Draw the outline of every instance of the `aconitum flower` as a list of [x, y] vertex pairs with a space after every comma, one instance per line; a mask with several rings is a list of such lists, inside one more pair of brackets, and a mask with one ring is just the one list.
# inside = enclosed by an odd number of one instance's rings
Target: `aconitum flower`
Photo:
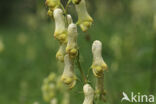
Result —
[[72, 18], [70, 14], [67, 15], [67, 20], [68, 24], [74, 23], [73, 22]]
[[107, 65], [104, 61], [101, 54], [102, 50], [102, 43], [98, 40], [97, 40], [93, 42], [92, 49], [93, 59], [92, 68], [93, 72], [96, 77], [101, 77], [103, 74], [104, 70], [108, 69], [107, 68]]
[[64, 65], [65, 63], [64, 69], [63, 76], [62, 74], [61, 80], [67, 85], [68, 85], [69, 88], [73, 88], [75, 86], [76, 82], [76, 77], [74, 73], [74, 60], [71, 59], [68, 54], [66, 56], [65, 54], [64, 61]]
[[65, 51], [66, 46], [67, 45], [64, 44], [60, 45], [60, 47], [57, 53], [56, 52], [56, 57], [59, 61], [63, 62], [64, 61]]
[[85, 98], [83, 104], [93, 104], [94, 96], [94, 91], [92, 87], [88, 84], [85, 84], [83, 88], [83, 90]]
[[78, 52], [77, 45], [77, 34], [78, 36], [77, 32], [77, 28], [76, 24], [73, 24], [73, 23], [69, 25], [68, 28], [68, 41], [66, 49], [66, 52], [69, 54], [70, 58], [75, 58], [76, 57]]
[[65, 25], [65, 19], [63, 13], [64, 12], [60, 9], [59, 8], [55, 9], [53, 14], [55, 21], [55, 28], [54, 37], [60, 41], [60, 43], [66, 43], [67, 41], [67, 33]]
[[59, 7], [60, 3], [60, 0], [46, 0], [45, 4], [48, 6], [51, 11], [52, 11], [56, 8]]
[[80, 26], [82, 30], [83, 31], [87, 31], [88, 29], [92, 24], [93, 20], [89, 14], [88, 14], [86, 6], [85, 0], [81, 0], [81, 2], [77, 5], [75, 5], [77, 13], [78, 13], [78, 23]]

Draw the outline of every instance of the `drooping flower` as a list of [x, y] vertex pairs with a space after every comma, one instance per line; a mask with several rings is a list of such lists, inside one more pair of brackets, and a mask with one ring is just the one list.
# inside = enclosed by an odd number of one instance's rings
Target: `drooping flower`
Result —
[[73, 88], [75, 86], [76, 82], [76, 77], [74, 73], [74, 61], [70, 58], [68, 54], [66, 56], [65, 54], [64, 61], [64, 65], [65, 63], [64, 69], [63, 76], [62, 74], [61, 80], [67, 85], [68, 85], [69, 88]]
[[92, 18], [88, 13], [86, 6], [85, 0], [81, 0], [81, 2], [77, 5], [75, 5], [77, 13], [78, 13], [78, 23], [80, 26], [82, 30], [83, 32], [84, 30], [84, 32], [88, 30], [88, 28], [92, 25], [93, 19]]
[[65, 19], [63, 13], [64, 12], [60, 9], [59, 8], [55, 9], [53, 14], [55, 21], [55, 28], [54, 37], [59, 40], [60, 43], [63, 44], [61, 43], [66, 43], [67, 41], [67, 31], [65, 25]]
[[65, 51], [66, 45], [65, 44], [61, 44], [59, 49], [57, 53], [56, 52], [56, 57], [59, 61], [63, 62], [64, 61], [64, 57], [66, 52]]
[[71, 23], [68, 27], [68, 44], [67, 42], [66, 52], [69, 54], [70, 58], [75, 58], [76, 57], [78, 52], [77, 45], [77, 34], [78, 36], [77, 32], [77, 28], [76, 24]]
[[102, 50], [102, 44], [99, 40], [95, 40], [97, 41], [94, 41], [92, 47], [93, 60], [92, 67], [91, 65], [94, 75], [97, 77], [101, 77], [103, 74], [104, 70], [107, 70], [107, 65], [104, 61], [101, 54]]
[[93, 104], [94, 96], [94, 91], [92, 87], [88, 84], [85, 84], [83, 88], [84, 96], [85, 96], [83, 104]]

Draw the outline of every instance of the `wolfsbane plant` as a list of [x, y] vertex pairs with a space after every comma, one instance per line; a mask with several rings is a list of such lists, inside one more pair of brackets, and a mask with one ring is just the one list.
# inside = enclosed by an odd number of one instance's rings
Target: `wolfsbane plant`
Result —
[[[101, 50], [102, 52], [102, 43], [98, 40], [94, 41], [92, 47], [93, 58], [93, 62], [91, 67], [96, 80], [95, 91], [91, 86], [89, 83], [87, 78], [82, 69], [79, 59], [79, 55], [80, 53], [78, 47], [77, 40], [78, 36], [77, 25], [79, 25], [82, 31], [85, 32], [89, 29], [92, 24], [93, 20], [89, 13], [88, 13], [85, 0], [68, 0], [68, 1], [65, 7], [61, 4], [60, 0], [46, 0], [46, 3], [45, 3], [48, 7], [48, 14], [49, 16], [54, 18], [55, 23], [55, 27], [54, 36], [58, 41], [60, 45], [58, 52], [56, 53], [56, 57], [60, 62], [64, 63], [64, 69], [63, 73], [61, 77], [62, 82], [67, 86], [67, 88], [71, 89], [75, 87], [77, 78], [75, 73], [74, 70], [74, 64], [77, 64], [79, 70], [82, 76], [82, 79], [84, 83], [83, 88], [84, 95], [84, 99], [83, 104], [95, 104], [95, 100], [103, 100], [105, 94], [104, 93], [104, 85], [103, 81], [104, 77], [104, 71], [107, 70], [107, 65], [104, 61], [102, 57]], [[54, 87], [56, 83], [53, 83], [48, 81], [44, 81], [42, 89], [43, 93], [43, 98], [44, 96], [45, 101], [50, 102], [57, 101], [56, 93], [54, 89], [58, 89]], [[68, 13], [67, 9], [68, 7], [72, 2], [75, 7], [78, 15], [78, 20], [75, 24], [70, 14], [66, 14]], [[51, 79], [49, 75], [48, 79]], [[76, 61], [77, 63], [74, 62]]]

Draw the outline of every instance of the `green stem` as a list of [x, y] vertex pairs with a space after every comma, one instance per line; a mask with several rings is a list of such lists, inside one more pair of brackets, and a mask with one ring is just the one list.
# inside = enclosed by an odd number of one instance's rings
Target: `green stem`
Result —
[[78, 55], [76, 59], [77, 65], [83, 79], [84, 84], [86, 84], [88, 82], [86, 77], [82, 69], [79, 58], [79, 49], [78, 51]]

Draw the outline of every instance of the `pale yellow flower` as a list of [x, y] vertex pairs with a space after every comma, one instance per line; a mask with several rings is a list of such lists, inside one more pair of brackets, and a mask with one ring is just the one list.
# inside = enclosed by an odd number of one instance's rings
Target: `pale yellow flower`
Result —
[[72, 18], [70, 14], [67, 15], [67, 20], [68, 24], [74, 23], [73, 22]]
[[94, 91], [92, 87], [88, 84], [85, 84], [83, 88], [84, 96], [85, 96], [83, 104], [93, 104], [94, 96]]
[[81, 0], [81, 2], [77, 5], [75, 5], [77, 13], [78, 13], [78, 23], [80, 26], [82, 30], [83, 31], [87, 31], [90, 26], [92, 25], [93, 19], [92, 18], [88, 13], [86, 6], [85, 0]]
[[68, 54], [66, 56], [65, 54], [64, 61], [64, 65], [65, 63], [64, 69], [63, 76], [62, 74], [61, 80], [67, 85], [68, 85], [69, 88], [73, 88], [75, 86], [76, 82], [76, 77], [74, 73], [74, 61], [70, 58]]
[[102, 44], [99, 40], [95, 40], [97, 41], [94, 41], [92, 47], [93, 59], [92, 68], [93, 72], [96, 77], [101, 77], [103, 74], [104, 70], [107, 70], [107, 65], [104, 61], [101, 54], [102, 50]]
[[68, 41], [66, 49], [66, 52], [69, 54], [70, 58], [75, 58], [76, 57], [78, 52], [77, 45], [77, 34], [78, 36], [77, 32], [77, 28], [76, 24], [73, 24], [73, 23], [69, 25], [68, 28]]
[[55, 28], [54, 37], [60, 41], [60, 43], [66, 43], [67, 41], [67, 31], [65, 25], [65, 19], [63, 13], [64, 12], [60, 9], [59, 8], [55, 9], [53, 14], [55, 21]]

